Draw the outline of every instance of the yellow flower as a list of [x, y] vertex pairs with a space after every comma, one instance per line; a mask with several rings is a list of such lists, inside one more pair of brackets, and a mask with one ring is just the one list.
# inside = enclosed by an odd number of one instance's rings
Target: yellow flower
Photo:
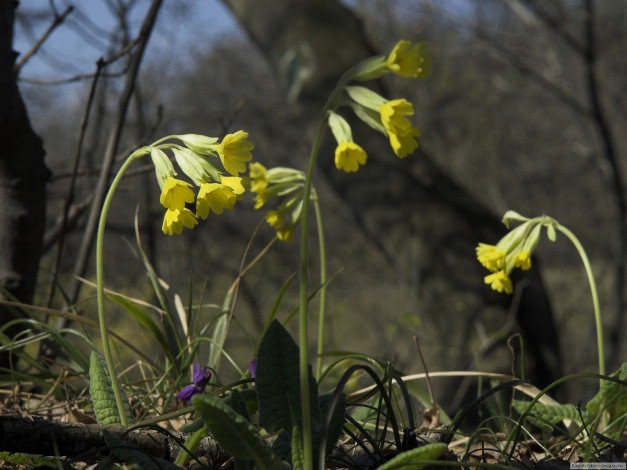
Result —
[[519, 267], [523, 270], [527, 270], [531, 268], [531, 264], [530, 251], [524, 250], [514, 256], [513, 262], [515, 267]]
[[414, 127], [412, 127], [411, 134], [403, 135], [391, 133], [389, 135], [390, 142], [393, 149], [395, 153], [399, 158], [403, 158], [412, 153], [418, 148], [418, 144], [415, 138], [420, 136], [420, 132]]
[[490, 284], [492, 289], [498, 292], [504, 292], [510, 294], [513, 292], [512, 283], [508, 275], [504, 270], [500, 270], [493, 273], [487, 276], [485, 276], [484, 281], [486, 284]]
[[282, 241], [287, 242], [291, 241], [293, 237], [293, 232], [292, 228], [285, 228], [277, 231], [277, 235], [278, 239]]
[[183, 227], [192, 228], [198, 223], [193, 213], [188, 209], [185, 208], [181, 210], [167, 210], [163, 221], [162, 230], [166, 235], [181, 234]]
[[432, 60], [431, 53], [428, 49], [427, 44], [422, 42], [413, 46], [410, 41], [404, 40], [400, 40], [396, 45], [389, 55], [386, 60], [386, 65], [388, 69], [398, 75], [408, 78], [426, 78], [431, 74]]
[[402, 158], [413, 152], [419, 146], [414, 138], [420, 135], [418, 129], [412, 126], [410, 120], [405, 116], [410, 116], [414, 114], [413, 104], [404, 99], [398, 99], [385, 102], [380, 107], [381, 120], [384, 127], [388, 133], [392, 147], [396, 155]]
[[217, 214], [221, 214], [225, 208], [230, 210], [236, 202], [236, 196], [234, 193], [232, 188], [224, 184], [216, 183], [204, 183], [200, 188], [197, 199], [197, 204], [196, 208], [197, 216], [206, 219], [211, 211]]
[[367, 158], [367, 154], [360, 146], [353, 142], [343, 141], [337, 147], [335, 153], [335, 163], [337, 168], [345, 171], [346, 172], [352, 172], [357, 171], [360, 165], [365, 165]]
[[233, 134], [226, 135], [223, 140], [216, 148], [225, 169], [231, 174], [236, 176], [240, 173], [246, 171], [246, 167], [245, 163], [252, 159], [251, 151], [254, 147], [250, 141], [246, 140], [249, 134], [241, 130]]
[[181, 211], [185, 208], [185, 204], [193, 202], [194, 198], [194, 193], [190, 188], [191, 184], [171, 177], [166, 180], [161, 192], [160, 203], [169, 210], [176, 210]]
[[221, 183], [231, 188], [237, 199], [241, 199], [245, 193], [246, 189], [250, 184], [250, 178], [245, 178], [234, 176], [226, 177], [228, 176], [221, 176]]
[[263, 192], [268, 185], [268, 181], [266, 175], [266, 168], [262, 164], [258, 163], [252, 163], [249, 168], [249, 175], [253, 179], [251, 183], [251, 190], [254, 192], [259, 193]]
[[264, 206], [264, 205], [267, 200], [267, 192], [263, 191], [257, 194], [254, 199], [255, 203], [254, 209], [258, 209]]
[[497, 246], [480, 243], [476, 249], [477, 258], [484, 267], [493, 272], [503, 269], [505, 265], [506, 254], [504, 250], [497, 249]]
[[279, 211], [275, 210], [272, 210], [267, 213], [265, 218], [267, 223], [272, 227], [276, 229], [278, 229], [282, 226], [283, 222], [283, 216]]

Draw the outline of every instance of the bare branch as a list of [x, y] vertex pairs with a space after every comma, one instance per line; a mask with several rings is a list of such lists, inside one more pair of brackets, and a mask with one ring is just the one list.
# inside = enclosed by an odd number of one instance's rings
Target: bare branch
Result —
[[[77, 275], [82, 276], [86, 270], [102, 206], [107, 189], [117, 147], [125, 120], [128, 107], [135, 85], [144, 51], [155, 23], [157, 15], [163, 0], [154, 0], [145, 18], [139, 33], [137, 49], [130, 63], [128, 76], [120, 98], [114, 127], [110, 135], [103, 161], [102, 171], [96, 188], [94, 200], [73, 272]], [[76, 302], [81, 286], [80, 282], [74, 281], [69, 290], [69, 297], [72, 303]]]
[[16, 63], [13, 68], [13, 73], [17, 76], [20, 70], [26, 63], [41, 47], [54, 30], [65, 21], [66, 17], [73, 11], [74, 7], [71, 5], [66, 8], [66, 10], [60, 15], [54, 10], [55, 16], [52, 23], [40, 38], [36, 42], [27, 53], [23, 56], [21, 60]]

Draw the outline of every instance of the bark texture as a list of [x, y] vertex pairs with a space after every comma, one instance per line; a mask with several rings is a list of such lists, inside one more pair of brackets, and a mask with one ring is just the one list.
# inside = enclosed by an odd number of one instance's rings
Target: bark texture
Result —
[[[58, 455], [69, 458], [78, 458], [82, 461], [91, 462], [96, 461], [109, 451], [109, 446], [105, 439], [105, 433], [109, 433], [121, 440], [129, 446], [152, 456], [171, 461], [175, 459], [185, 439], [184, 434], [145, 428], [130, 431], [122, 426], [94, 424], [90, 425], [51, 421], [39, 417], [27, 418], [12, 416], [0, 416], [0, 451], [27, 453], [48, 456]], [[211, 437], [204, 437], [196, 455], [204, 457], [214, 463], [224, 462], [230, 457], [220, 449]]]
[[[16, 299], [24, 303], [31, 303], [34, 291], [44, 235], [46, 202], [46, 182], [49, 178], [49, 171], [45, 165], [43, 144], [32, 128], [17, 85], [16, 76], [13, 70], [17, 54], [12, 47], [14, 11], [18, 3], [11, 0], [0, 0], [0, 289], [0, 297]], [[0, 305], [0, 326], [19, 316], [19, 312]], [[0, 367], [10, 367], [8, 353], [0, 353]], [[3, 331], [4, 336], [13, 337], [21, 328], [16, 325]]]
[[[318, 160], [319, 167], [340, 197], [344, 200], [361, 226], [405, 273], [417, 291], [417, 313], [422, 318], [418, 334], [430, 339], [438, 332], [445, 331], [447, 336], [434, 341], [436, 347], [441, 343], [438, 363], [430, 362], [429, 367], [449, 369], [469, 366], [472, 360], [469, 346], [476, 322], [480, 321], [494, 332], [505, 322], [505, 314], [512, 306], [512, 297], [492, 292], [481, 282], [486, 273], [473, 256], [477, 242], [494, 243], [506, 232], [498, 218], [455, 181], [422, 149], [406, 159], [396, 159], [385, 141], [368, 129], [362, 134], [363, 126], [355, 125], [353, 129], [354, 139], [368, 151], [368, 161], [356, 175], [337, 171], [333, 161], [334, 141], [328, 137]], [[294, 116], [293, 125], [306, 130], [312, 137], [323, 105], [343, 72], [363, 58], [373, 55], [373, 50], [357, 18], [336, 0], [225, 0], [228, 5], [285, 85]], [[561, 371], [558, 338], [549, 301], [536, 263], [533, 270], [524, 273], [524, 279], [515, 279], [522, 292], [519, 303], [514, 302], [519, 329], [523, 334], [532, 377], [540, 384], [550, 383]], [[492, 351], [495, 360], [509, 370], [510, 360], [502, 343], [500, 352]]]

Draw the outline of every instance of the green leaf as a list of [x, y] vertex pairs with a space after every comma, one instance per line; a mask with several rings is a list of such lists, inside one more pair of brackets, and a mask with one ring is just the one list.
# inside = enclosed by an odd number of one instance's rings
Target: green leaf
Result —
[[292, 430], [291, 446], [292, 466], [293, 470], [305, 470], [305, 462], [303, 449], [304, 445], [299, 426], [294, 426]]
[[424, 467], [426, 465], [419, 462], [424, 461], [437, 459], [448, 450], [447, 444], [441, 443], [432, 443], [401, 453], [386, 463], [378, 467], [378, 470], [389, 470], [405, 468], [413, 470], [418, 470]]
[[[570, 404], [549, 405], [536, 402], [533, 406], [530, 412], [533, 416], [527, 417], [531, 423], [540, 427], [547, 424], [554, 425], [564, 420], [572, 420], [581, 423], [581, 418], [577, 409], [574, 405]], [[512, 400], [513, 408], [522, 415], [527, 409], [529, 405], [530, 401]]]
[[[624, 384], [608, 381], [603, 381], [599, 391], [587, 404], [587, 409], [590, 415], [595, 415], [604, 409], [609, 412], [610, 418], [610, 422], [614, 421], [626, 413], [627, 413], [627, 388]], [[621, 368], [609, 376], [623, 381], [627, 381], [627, 362], [622, 364]]]
[[270, 470], [287, 468], [287, 464], [279, 460], [266, 443], [258, 430], [244, 418], [220, 400], [211, 396], [198, 394], [192, 397], [192, 401], [222, 449], [234, 457], [245, 460], [254, 460], [256, 467], [261, 470], [266, 469]]
[[173, 364], [177, 363], [173, 355], [163, 332], [152, 319], [147, 312], [142, 309], [137, 305], [129, 300], [117, 295], [109, 295], [109, 298], [121, 306], [128, 312], [143, 326], [148, 330], [157, 341], [161, 348], [168, 358], [169, 361]]
[[230, 398], [230, 405], [233, 410], [240, 415], [250, 422], [250, 417], [246, 403], [243, 395], [239, 389], [233, 389]]
[[9, 463], [30, 468], [37, 467], [47, 467], [58, 468], [62, 465], [64, 460], [60, 457], [41, 456], [41, 455], [22, 453], [14, 453], [3, 451], [0, 454], [0, 461], [4, 464], [3, 468], [13, 468], [6, 465]]
[[[322, 437], [326, 437], [326, 453], [325, 457], [330, 453], [341, 434], [345, 419], [345, 395], [342, 393], [339, 398], [335, 407], [332, 411], [332, 415], [330, 421], [327, 431], [326, 436], [320, 436], [318, 432], [314, 434], [314, 441], [319, 442]], [[326, 420], [328, 417], [328, 413], [332, 410], [328, 410], [333, 394], [324, 394], [326, 395], [321, 395], [319, 400], [321, 410]]]
[[287, 461], [291, 460], [291, 435], [289, 431], [285, 430], [281, 430], [272, 444], [272, 449], [275, 454], [282, 460]]
[[204, 419], [200, 418], [199, 418], [194, 421], [190, 423], [184, 424], [179, 428], [179, 431], [183, 433], [190, 434], [195, 432], [201, 429], [204, 425]]
[[[94, 405], [94, 410], [99, 424], [121, 424], [122, 422], [120, 418], [106, 362], [96, 351], [92, 351], [90, 359], [89, 378], [90, 376], [90, 392]], [[124, 402], [124, 412], [129, 423], [133, 422], [131, 409], [124, 391], [120, 389], [121, 396]]]
[[221, 309], [221, 313], [216, 322], [214, 328], [211, 341], [209, 347], [209, 358], [208, 362], [209, 366], [215, 370], [217, 370], [225, 341], [228, 334], [230, 311], [234, 291], [230, 290], [225, 297]]
[[[299, 363], [299, 348], [287, 331], [278, 320], [273, 320], [268, 327], [259, 347], [257, 360], [256, 385], [259, 401], [259, 424], [270, 432], [277, 432], [283, 428], [290, 432], [294, 426], [302, 427], [300, 386]], [[311, 425], [314, 430], [319, 430], [321, 426], [321, 416], [317, 393], [317, 385], [309, 364], [308, 369]]]

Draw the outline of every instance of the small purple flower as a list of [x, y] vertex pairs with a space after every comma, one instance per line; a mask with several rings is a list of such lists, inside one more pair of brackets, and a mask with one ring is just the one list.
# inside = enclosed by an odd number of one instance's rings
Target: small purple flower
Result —
[[187, 401], [191, 406], [191, 399], [193, 395], [203, 392], [211, 377], [211, 373], [207, 367], [205, 367], [201, 370], [198, 364], [194, 362], [193, 384], [186, 386], [177, 394], [177, 398], [183, 401]]
[[253, 359], [250, 364], [249, 369], [250, 369], [251, 377], [254, 379], [256, 379], [256, 375], [257, 359]]

